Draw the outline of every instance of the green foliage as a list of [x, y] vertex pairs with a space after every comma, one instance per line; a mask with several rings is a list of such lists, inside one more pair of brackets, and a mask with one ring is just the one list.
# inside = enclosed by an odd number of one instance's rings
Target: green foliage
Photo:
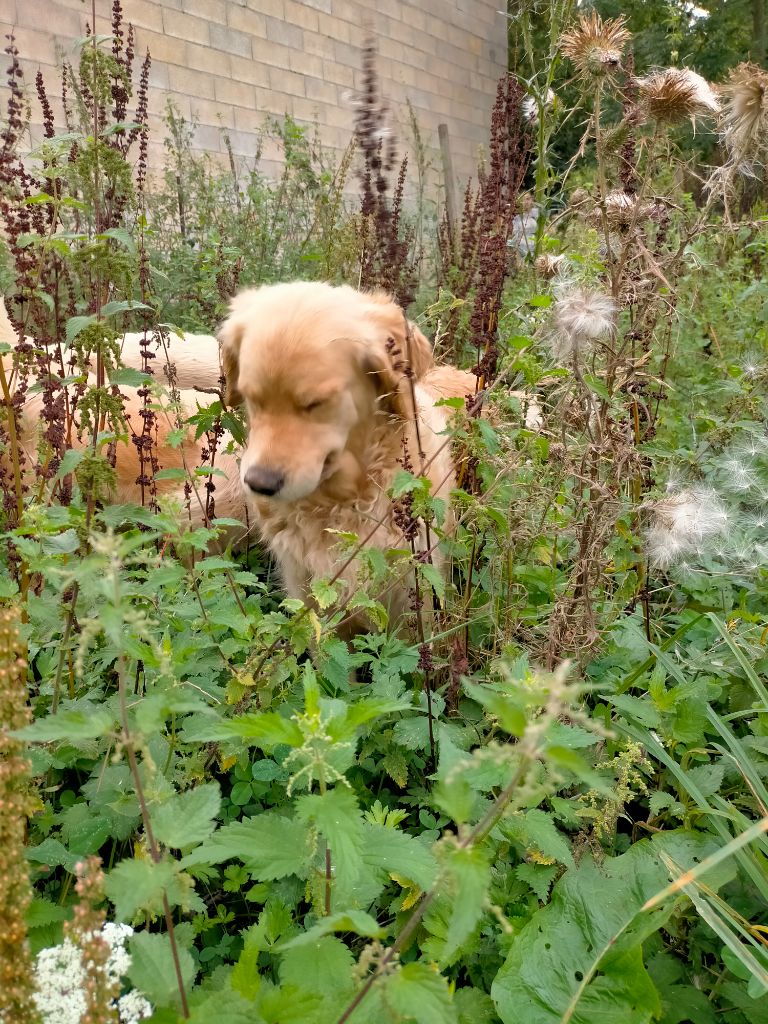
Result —
[[[104, 41], [90, 39], [80, 69], [102, 103], [102, 130], [94, 139], [88, 96], [78, 87], [67, 132], [47, 139], [22, 207], [48, 216], [16, 240], [12, 312], [46, 349], [25, 356], [62, 398], [65, 385], [79, 395], [63, 434], [91, 439], [84, 450], [48, 433], [41, 439], [34, 485], [3, 509], [1, 600], [23, 608], [32, 724], [19, 731], [40, 788], [26, 852], [36, 894], [27, 915], [33, 951], [58, 943], [74, 911], [73, 877], [78, 860], [97, 853], [106, 866], [105, 909], [110, 920], [132, 924], [128, 981], [152, 1001], [155, 1021], [236, 1024], [444, 1024], [642, 1024], [765, 1024], [768, 772], [766, 608], [766, 246], [763, 220], [728, 225], [707, 205], [705, 231], [689, 198], [669, 189], [677, 139], [649, 129], [635, 155], [639, 194], [665, 198], [641, 230], [604, 231], [599, 212], [620, 174], [596, 98], [617, 112], [621, 97], [597, 91], [565, 120], [597, 131], [595, 162], [579, 170], [595, 203], [590, 220], [568, 212], [536, 231], [539, 253], [566, 257], [570, 284], [612, 289], [621, 316], [585, 364], [554, 359], [550, 335], [562, 289], [520, 263], [504, 294], [498, 334], [500, 378], [489, 390], [487, 418], [467, 418], [455, 399], [451, 443], [466, 456], [450, 519], [424, 478], [402, 469], [392, 485], [443, 548], [450, 570], [400, 552], [362, 551], [365, 581], [340, 612], [341, 586], [316, 580], [312, 610], [279, 595], [263, 551], [212, 553], [209, 546], [226, 523], [185, 531], [179, 508], [109, 505], [111, 442], [126, 432], [118, 389], [145, 386], [149, 375], [119, 365], [118, 340], [125, 326], [212, 328], [238, 286], [301, 276], [353, 280], [362, 255], [347, 201], [351, 154], [334, 168], [310, 131], [289, 119], [265, 125], [262, 142], [285, 158], [277, 181], [258, 160], [224, 167], [193, 150], [193, 125], [168, 108], [166, 167], [158, 190], [146, 193], [127, 154], [142, 133], [112, 110], [113, 89], [131, 89], [131, 77]], [[717, 53], [682, 7], [652, 4], [630, 11], [640, 64], [696, 52], [714, 75], [740, 46], [743, 5], [708, 6]], [[672, 494], [697, 488], [717, 493], [729, 527], [667, 564], [649, 557], [651, 524]], [[564, 71], [556, 45], [571, 5], [524, 5], [509, 29], [532, 91], [542, 97]], [[424, 643], [374, 630], [347, 643], [332, 628], [342, 614], [359, 608], [384, 623], [379, 590], [407, 569], [417, 583]], [[568, 94], [547, 113], [539, 102], [531, 182], [535, 200], [548, 210], [558, 202], [556, 177], [578, 150], [572, 134], [558, 129]], [[242, 442], [243, 423], [217, 400], [184, 423], [164, 390], [153, 384], [146, 401], [174, 418], [171, 443], [225, 429]], [[471, 299], [442, 292], [425, 305], [435, 327], [453, 316], [460, 339], [469, 338]], [[190, 474], [166, 468], [156, 480], [216, 480], [215, 461]], [[3, 403], [2, 457], [11, 449]]]

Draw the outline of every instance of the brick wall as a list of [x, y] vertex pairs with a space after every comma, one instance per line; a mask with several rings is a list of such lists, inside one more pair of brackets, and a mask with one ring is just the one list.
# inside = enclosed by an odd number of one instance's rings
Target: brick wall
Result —
[[[403, 143], [409, 138], [406, 98], [410, 99], [434, 168], [433, 183], [439, 179], [437, 124], [447, 122], [455, 173], [460, 182], [474, 171], [478, 147], [487, 142], [487, 127], [496, 83], [506, 64], [506, 19], [498, 13], [500, 0], [123, 0], [125, 19], [135, 26], [138, 55], [148, 47], [152, 55], [150, 94], [153, 165], [162, 160], [162, 114], [169, 95], [184, 115], [198, 117], [196, 148], [222, 154], [221, 126], [227, 127], [235, 154], [246, 157], [254, 153], [255, 136], [266, 115], [292, 114], [299, 123], [317, 122], [323, 143], [341, 151], [351, 137], [353, 91], [361, 86], [361, 47], [369, 24], [378, 39], [381, 82]], [[73, 57], [72, 41], [84, 35], [92, 4], [77, 0], [0, 0], [0, 28], [4, 34], [13, 28], [31, 93], [36, 70], [41, 67], [54, 94], [57, 54]], [[109, 33], [110, 0], [96, 0], [96, 32]], [[39, 134], [39, 108], [32, 94], [33, 138]], [[275, 152], [264, 151], [265, 169], [271, 171]]]

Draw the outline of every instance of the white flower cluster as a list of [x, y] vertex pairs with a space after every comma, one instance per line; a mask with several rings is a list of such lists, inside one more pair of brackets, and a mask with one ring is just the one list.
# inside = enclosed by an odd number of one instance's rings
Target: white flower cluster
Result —
[[646, 547], [651, 563], [659, 568], [665, 568], [687, 557], [702, 553], [707, 543], [727, 531], [730, 517], [727, 509], [715, 492], [709, 488], [699, 487], [680, 491], [650, 506], [653, 519], [646, 537]]
[[[35, 1002], [43, 1024], [78, 1024], [86, 1010], [84, 989], [85, 979], [81, 949], [66, 937], [60, 945], [44, 949], [37, 955], [34, 972], [35, 978]], [[130, 966], [130, 955], [125, 944], [133, 931], [131, 926], [109, 922], [103, 926], [101, 936], [110, 946], [110, 953], [105, 969], [110, 982], [119, 982]], [[152, 1015], [152, 1006], [137, 990], [131, 990], [116, 1001], [121, 1024], [136, 1024]]]

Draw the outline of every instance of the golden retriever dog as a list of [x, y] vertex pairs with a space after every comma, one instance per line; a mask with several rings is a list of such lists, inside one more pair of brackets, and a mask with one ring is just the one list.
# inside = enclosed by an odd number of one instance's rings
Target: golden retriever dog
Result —
[[[287, 594], [308, 600], [314, 580], [338, 575], [351, 588], [356, 586], [358, 567], [339, 555], [339, 532], [352, 533], [365, 543], [383, 550], [408, 548], [388, 492], [406, 453], [415, 474], [424, 473], [432, 483], [431, 495], [445, 499], [456, 481], [447, 431], [450, 409], [436, 404], [440, 398], [463, 397], [476, 391], [476, 377], [452, 367], [434, 365], [431, 345], [388, 294], [320, 283], [295, 282], [247, 290], [235, 297], [219, 333], [228, 404], [244, 406], [249, 436], [240, 460], [240, 477], [261, 537], [274, 556]], [[406, 608], [407, 582], [387, 600], [392, 621]], [[427, 538], [422, 528], [415, 544], [426, 551]], [[441, 561], [432, 536], [431, 558]]]
[[[296, 282], [249, 289], [235, 296], [216, 340], [206, 336], [172, 337], [165, 351], [158, 350], [155, 365], [172, 362], [183, 405], [189, 413], [211, 398], [223, 370], [228, 405], [244, 407], [248, 430], [247, 442], [239, 457], [221, 452], [215, 462], [228, 479], [216, 478], [216, 515], [237, 518], [254, 526], [276, 561], [287, 595], [309, 601], [314, 580], [336, 576], [351, 589], [357, 585], [359, 566], [340, 554], [339, 533], [353, 534], [366, 544], [384, 550], [408, 548], [388, 491], [404, 460], [430, 480], [432, 496], [445, 499], [456, 482], [447, 428], [451, 410], [436, 403], [443, 398], [473, 395], [477, 379], [470, 373], [434, 363], [430, 343], [388, 294], [313, 282]], [[139, 453], [131, 442], [118, 446], [116, 501], [138, 500]], [[199, 463], [200, 445], [190, 434], [179, 449], [166, 443], [171, 421], [159, 423], [159, 461], [164, 468], [181, 465], [191, 468]], [[394, 623], [407, 606], [408, 581], [388, 594], [389, 619]], [[140, 368], [140, 335], [126, 335], [121, 356], [125, 365]], [[413, 543], [437, 564], [442, 561], [434, 537], [421, 528]], [[133, 389], [125, 388], [128, 420], [138, 432], [141, 403]], [[37, 398], [29, 401], [25, 444], [31, 443]], [[203, 503], [198, 496], [193, 503], [193, 525], [203, 521]], [[179, 492], [178, 481], [158, 484], [161, 491]], [[358, 619], [348, 632], [365, 628]]]

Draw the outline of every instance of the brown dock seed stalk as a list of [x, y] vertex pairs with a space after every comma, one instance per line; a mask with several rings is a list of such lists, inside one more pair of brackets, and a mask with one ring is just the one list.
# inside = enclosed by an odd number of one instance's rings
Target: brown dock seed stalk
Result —
[[25, 913], [32, 895], [24, 851], [27, 820], [33, 809], [29, 778], [29, 767], [22, 742], [12, 736], [13, 732], [27, 725], [31, 718], [25, 686], [26, 664], [21, 655], [22, 646], [18, 630], [16, 613], [11, 609], [1, 609], [0, 614], [0, 1024], [36, 1024], [38, 1019], [33, 996], [31, 956], [27, 940]]

